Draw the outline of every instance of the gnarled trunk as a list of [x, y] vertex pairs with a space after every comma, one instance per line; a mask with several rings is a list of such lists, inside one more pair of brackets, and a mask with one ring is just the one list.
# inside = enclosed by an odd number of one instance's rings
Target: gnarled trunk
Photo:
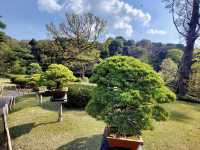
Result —
[[[193, 55], [193, 51], [195, 42], [199, 35], [198, 34], [199, 29], [197, 29], [199, 25], [199, 14], [200, 16], [199, 9], [199, 0], [193, 0], [191, 4], [190, 5], [192, 6], [192, 10], [191, 19], [189, 23], [188, 24], [189, 29], [188, 27], [187, 33], [185, 39], [186, 37], [186, 45], [180, 68], [179, 71], [179, 77], [177, 87], [177, 93], [179, 96], [183, 96], [186, 95], [189, 82], [189, 78], [191, 71], [192, 61]], [[184, 24], [183, 26], [185, 27]]]
[[189, 81], [189, 78], [191, 70], [193, 54], [193, 52], [195, 40], [191, 39], [188, 39], [187, 41], [187, 45], [186, 45], [184, 54], [182, 60], [181, 65], [179, 69], [179, 78], [177, 86], [177, 92], [179, 96], [184, 96], [187, 92], [188, 85]]

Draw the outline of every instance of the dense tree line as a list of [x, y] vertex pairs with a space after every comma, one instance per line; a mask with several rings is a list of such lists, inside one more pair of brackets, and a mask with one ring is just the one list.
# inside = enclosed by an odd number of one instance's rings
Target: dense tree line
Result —
[[[0, 68], [0, 73], [3, 74], [8, 73], [12, 73], [19, 74], [17, 73], [23, 74], [27, 72], [26, 68], [31, 62], [35, 62], [34, 57], [31, 53], [29, 43], [28, 45], [28, 41], [19, 41], [8, 36], [2, 31], [0, 31], [0, 58], [1, 56], [0, 63], [1, 67]], [[0, 27], [2, 30], [5, 29], [6, 25], [2, 22], [0, 22]]]
[[[126, 39], [121, 36], [107, 38], [104, 42], [100, 42], [98, 38], [103, 31], [106, 23], [105, 21], [91, 14], [87, 14], [80, 16], [73, 14], [66, 14], [66, 21], [58, 26], [51, 23], [47, 25], [47, 29], [52, 37], [51, 39], [37, 40], [36, 39], [19, 41], [8, 36], [2, 31], [7, 27], [3, 22], [0, 22], [0, 54], [1, 58], [0, 63], [0, 70], [1, 74], [32, 74], [30, 70], [35, 67], [40, 68], [44, 71], [47, 69], [50, 64], [62, 64], [70, 68], [76, 76], [84, 77], [88, 77], [92, 75], [92, 70], [95, 64], [99, 63], [103, 59], [116, 55], [127, 56], [131, 56], [137, 58], [146, 63], [150, 64], [156, 71], [160, 72], [167, 84], [175, 86], [177, 78], [178, 67], [180, 69], [181, 60], [185, 48], [183, 44], [178, 44], [155, 42], [145, 39], [138, 41], [131, 39]], [[193, 82], [197, 80], [197, 76], [193, 68], [197, 68], [200, 58], [200, 54], [199, 50], [196, 50], [193, 57], [193, 64], [197, 67], [192, 67], [191, 78]], [[96, 26], [96, 30], [92, 29], [95, 24]], [[79, 28], [74, 28], [78, 26], [82, 26]], [[195, 73], [195, 79], [194, 76], [194, 71]]]
[[74, 59], [69, 60], [69, 53], [66, 52], [66, 49], [76, 52], [76, 49], [71, 48], [70, 41], [62, 39], [65, 42], [59, 45], [54, 42], [56, 41], [48, 40], [40, 40], [38, 41], [33, 39], [30, 41], [18, 41], [7, 36], [5, 36], [5, 42], [1, 42], [0, 46], [1, 50], [1, 72], [10, 73], [17, 73], [21, 74], [26, 73], [26, 67], [33, 62], [38, 62], [44, 71], [50, 64], [56, 63], [60, 64], [64, 64], [68, 66], [79, 75], [81, 75], [80, 67], [81, 63], [85, 65], [85, 71], [86, 75], [91, 74], [92, 67], [102, 59], [115, 55], [132, 56], [152, 65], [155, 70], [159, 71], [163, 60], [167, 58], [171, 58], [176, 64], [180, 63], [182, 52], [179, 45], [173, 44], [166, 44], [149, 42], [144, 45], [144, 40], [137, 42], [131, 40], [127, 40], [123, 39], [123, 43], [121, 37], [112, 38], [108, 38], [105, 42], [99, 43], [96, 42], [95, 45], [88, 50], [83, 53], [77, 55], [77, 58], [81, 58], [80, 60]]

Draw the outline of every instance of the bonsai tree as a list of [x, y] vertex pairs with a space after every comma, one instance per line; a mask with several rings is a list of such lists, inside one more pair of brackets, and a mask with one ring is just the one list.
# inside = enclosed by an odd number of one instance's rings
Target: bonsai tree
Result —
[[29, 84], [32, 88], [34, 91], [38, 91], [39, 90], [39, 86], [43, 85], [42, 84], [41, 80], [42, 81], [41, 79], [42, 75], [43, 74], [36, 73], [34, 75], [33, 73], [30, 77], [30, 81]]
[[47, 86], [48, 89], [60, 89], [64, 87], [68, 81], [75, 81], [76, 79], [76, 77], [74, 76], [72, 71], [65, 66], [60, 64], [51, 64], [46, 71], [42, 76], [42, 80], [43, 84]]
[[120, 136], [141, 135], [141, 131], [144, 129], [150, 129], [152, 126], [152, 119], [161, 120], [165, 120], [168, 118], [168, 114], [159, 104], [163, 103], [174, 102], [176, 98], [175, 94], [165, 87], [164, 82], [161, 78], [159, 74], [154, 71], [149, 65], [143, 63], [139, 60], [132, 57], [122, 56], [115, 56], [107, 59], [103, 61], [95, 67], [91, 80], [92, 82], [97, 83], [97, 86], [92, 93], [92, 97], [87, 106], [86, 111], [91, 115], [96, 118], [104, 120], [111, 128], [111, 133], [113, 133]]

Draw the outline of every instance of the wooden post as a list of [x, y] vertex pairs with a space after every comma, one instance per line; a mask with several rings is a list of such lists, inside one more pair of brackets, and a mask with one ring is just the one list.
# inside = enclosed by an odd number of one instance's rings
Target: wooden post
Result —
[[8, 113], [7, 115], [8, 110], [8, 106], [5, 105], [5, 107], [3, 107], [3, 119], [4, 127], [4, 131], [6, 135], [7, 139], [6, 138], [7, 144], [7, 148], [8, 150], [12, 150], [12, 146], [11, 139], [8, 126], [7, 121], [7, 117]]
[[4, 111], [7, 116], [8, 114], [9, 108], [7, 103], [6, 105], [5, 103], [4, 110], [6, 111]]
[[42, 93], [39, 93], [40, 104], [44, 103], [43, 102], [43, 100]]
[[60, 122], [64, 121], [63, 120], [62, 107], [62, 103], [60, 103], [59, 114], [58, 113], [59, 117], [58, 121]]
[[39, 103], [42, 104], [43, 102], [43, 100], [42, 93], [38, 92], [36, 92], [36, 100], [39, 100]]

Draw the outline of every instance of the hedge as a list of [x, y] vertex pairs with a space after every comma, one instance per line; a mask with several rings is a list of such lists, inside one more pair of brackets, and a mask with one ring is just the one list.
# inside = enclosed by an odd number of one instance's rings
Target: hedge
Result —
[[84, 109], [91, 97], [91, 93], [95, 87], [95, 85], [93, 84], [84, 84], [78, 83], [76, 84], [68, 84], [68, 103], [64, 105], [69, 108], [79, 108]]

